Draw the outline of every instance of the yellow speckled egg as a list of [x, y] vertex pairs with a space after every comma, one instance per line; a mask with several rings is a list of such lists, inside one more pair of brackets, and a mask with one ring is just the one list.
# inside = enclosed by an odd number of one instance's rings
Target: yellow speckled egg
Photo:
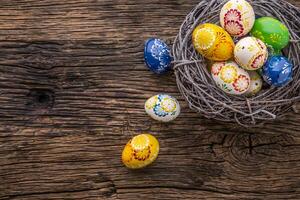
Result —
[[197, 26], [193, 32], [192, 37], [193, 44], [195, 48], [201, 55], [210, 60], [217, 61], [224, 61], [228, 60], [233, 57], [234, 43], [231, 37], [224, 29], [219, 26], [212, 24], [207, 23]]
[[245, 94], [247, 96], [253, 96], [257, 94], [257, 93], [261, 91], [263, 83], [261, 76], [255, 71], [248, 71], [250, 78], [250, 86], [248, 90]]
[[144, 168], [145, 167], [152, 163], [157, 158], [159, 151], [159, 143], [157, 139], [152, 135], [148, 134], [141, 134], [132, 138], [126, 145], [122, 153], [122, 160], [124, 164], [127, 168], [134, 169]]
[[266, 61], [268, 57], [268, 51], [266, 45], [260, 40], [254, 37], [246, 37], [242, 39], [236, 44], [234, 51], [234, 57], [236, 62], [243, 68], [247, 70], [257, 70], [263, 66]]
[[237, 37], [243, 36], [249, 33], [253, 26], [255, 21], [255, 14], [253, 8], [247, 1], [243, 0], [229, 0], [222, 8], [220, 14], [220, 22], [222, 27], [231, 35]]

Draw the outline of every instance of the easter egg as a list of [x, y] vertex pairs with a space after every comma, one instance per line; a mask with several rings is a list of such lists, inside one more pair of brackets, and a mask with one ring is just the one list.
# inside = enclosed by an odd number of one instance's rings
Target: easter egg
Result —
[[141, 134], [134, 137], [126, 144], [122, 153], [122, 161], [127, 168], [134, 169], [138, 169], [143, 168], [149, 165], [154, 161], [155, 161], [158, 155], [159, 151], [159, 143], [157, 139], [152, 135], [148, 134]]
[[255, 21], [255, 15], [254, 11], [252, 7], [247, 1], [243, 0], [229, 0], [222, 8], [220, 14], [220, 21], [221, 25], [230, 35], [238, 37], [243, 36], [249, 33], [253, 26]]
[[214, 63], [212, 67], [211, 72], [213, 79], [219, 88], [220, 88], [225, 92], [229, 94], [238, 95], [244, 94], [249, 88], [250, 86], [250, 78], [248, 72], [238, 66], [235, 62], [231, 61], [226, 61], [228, 62], [218, 62]]
[[270, 85], [276, 86], [277, 87], [283, 86], [289, 83], [292, 79], [292, 73], [293, 65], [286, 57], [282, 56], [273, 56], [268, 59], [263, 69], [263, 76], [265, 81]]
[[246, 37], [242, 39], [236, 44], [234, 51], [234, 58], [238, 65], [247, 70], [256, 70], [262, 67], [266, 61], [268, 57], [268, 51], [266, 45], [260, 40], [254, 37]]
[[197, 52], [199, 53], [206, 58], [210, 60], [217, 61], [225, 61], [233, 57], [234, 42], [233, 41], [231, 37], [224, 29], [219, 26], [213, 24], [205, 23], [207, 24], [203, 24], [196, 27], [193, 32], [192, 37], [193, 44]]
[[251, 31], [251, 35], [258, 38], [264, 42], [268, 45], [272, 46], [277, 52], [287, 46], [290, 40], [290, 36], [288, 28], [281, 22], [278, 20], [271, 17], [262, 17], [254, 21], [255, 22], [253, 28]]
[[170, 54], [170, 49], [167, 45], [166, 43], [159, 39], [154, 38], [150, 38], [152, 39], [147, 40], [145, 44], [144, 55], [144, 59], [147, 66], [151, 71], [157, 74], [163, 74], [167, 72], [171, 69], [170, 65], [171, 65], [172, 58]]
[[245, 94], [247, 96], [252, 96], [256, 95], [259, 91], [261, 91], [263, 83], [261, 76], [255, 71], [248, 71], [248, 73], [250, 77], [250, 86], [249, 88]]
[[145, 110], [148, 115], [152, 118], [158, 121], [164, 122], [168, 122], [172, 121], [177, 118], [180, 113], [180, 106], [178, 101], [173, 97], [169, 95], [165, 94], [158, 94], [148, 99], [145, 103]]

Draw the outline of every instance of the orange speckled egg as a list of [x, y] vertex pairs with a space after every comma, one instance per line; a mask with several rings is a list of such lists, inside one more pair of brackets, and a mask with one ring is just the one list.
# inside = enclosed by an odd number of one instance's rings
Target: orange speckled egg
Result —
[[132, 138], [126, 145], [122, 153], [122, 160], [124, 164], [127, 168], [134, 169], [144, 168], [145, 167], [149, 165], [154, 161], [155, 161], [158, 155], [159, 151], [159, 143], [157, 139], [152, 135], [148, 134], [141, 134]]

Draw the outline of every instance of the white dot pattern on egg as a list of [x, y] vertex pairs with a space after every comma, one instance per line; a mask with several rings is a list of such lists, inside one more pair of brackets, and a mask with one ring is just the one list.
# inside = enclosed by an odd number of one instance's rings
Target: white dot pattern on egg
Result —
[[255, 14], [253, 8], [247, 1], [243, 0], [229, 0], [222, 8], [220, 14], [220, 21], [221, 25], [230, 35], [239, 37], [248, 34], [252, 28], [254, 24], [255, 20]]
[[257, 94], [262, 88], [263, 82], [261, 76], [255, 71], [249, 71], [248, 74], [249, 72], [250, 80], [250, 86], [248, 90], [245, 94], [245, 95], [249, 96], [253, 96]]
[[178, 101], [173, 97], [169, 95], [165, 94], [158, 94], [148, 99], [145, 103], [145, 110], [148, 115], [152, 118], [158, 121], [164, 122], [168, 122], [172, 121], [177, 118], [180, 113], [180, 106]]
[[211, 73], [214, 80], [219, 88], [220, 88], [225, 92], [229, 94], [238, 95], [244, 94], [249, 88], [250, 84], [250, 78], [248, 72], [238, 66], [235, 62], [231, 61], [226, 61], [228, 62], [218, 62], [213, 64], [211, 69]]
[[268, 51], [266, 45], [260, 40], [254, 37], [246, 37], [242, 39], [236, 44], [234, 51], [234, 57], [236, 62], [243, 68], [247, 70], [256, 70], [262, 67], [266, 61], [268, 57]]

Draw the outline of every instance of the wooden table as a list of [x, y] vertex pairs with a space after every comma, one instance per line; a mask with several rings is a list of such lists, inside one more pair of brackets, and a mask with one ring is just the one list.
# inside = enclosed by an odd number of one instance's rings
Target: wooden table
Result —
[[[184, 17], [199, 0], [184, 1], [180, 0], [43, 0], [1, 0], [0, 5], [0, 146], [0, 199], [32, 200], [41, 199], [160, 199], [300, 199], [300, 114], [289, 113], [286, 119], [268, 124], [260, 129], [243, 129], [230, 124], [222, 124], [202, 118], [189, 109], [177, 90], [174, 75], [156, 76], [146, 69], [143, 62], [143, 43], [149, 37], [158, 37], [169, 40], [174, 38]], [[148, 168], [137, 171], [130, 171], [123, 167], [120, 157], [124, 145], [132, 136], [145, 131], [153, 133], [160, 140], [161, 150], [158, 160]], [[174, 123], [161, 124], [150, 119], [143, 110], [145, 99], [160, 92], [168, 93], [178, 98], [182, 106], [182, 114]], [[295, 4], [300, 6], [299, 0]]]

